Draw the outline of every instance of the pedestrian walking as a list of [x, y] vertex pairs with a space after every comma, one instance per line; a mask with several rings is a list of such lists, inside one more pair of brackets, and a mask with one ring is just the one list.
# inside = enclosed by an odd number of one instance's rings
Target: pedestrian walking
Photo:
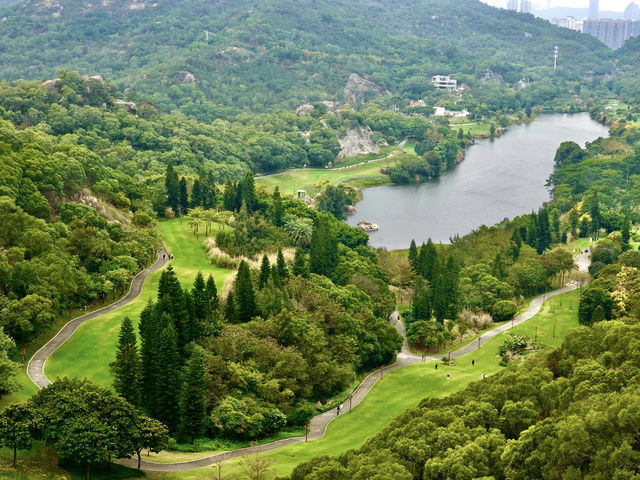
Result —
[[475, 359], [473, 359], [472, 362], [472, 366], [476, 365], [475, 364]]
[[438, 364], [436, 362], [435, 364], [435, 370], [439, 369], [438, 368]]
[[447, 373], [447, 380], [450, 380], [450, 375], [451, 374]]
[[339, 404], [336, 410], [336, 416], [339, 416], [340, 412], [340, 407]]

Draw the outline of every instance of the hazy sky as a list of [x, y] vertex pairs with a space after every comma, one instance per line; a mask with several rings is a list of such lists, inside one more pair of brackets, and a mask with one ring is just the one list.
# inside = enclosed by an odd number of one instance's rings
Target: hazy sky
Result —
[[[600, 0], [599, 5], [599, 10], [623, 11], [625, 7], [629, 4], [631, 0]], [[550, 5], [553, 7], [567, 6], [565, 7], [579, 7], [588, 8], [589, 4], [589, 0], [551, 0]], [[491, 5], [506, 8], [507, 0], [481, 0]], [[546, 0], [535, 0], [532, 2], [542, 8], [545, 8], [547, 4]]]

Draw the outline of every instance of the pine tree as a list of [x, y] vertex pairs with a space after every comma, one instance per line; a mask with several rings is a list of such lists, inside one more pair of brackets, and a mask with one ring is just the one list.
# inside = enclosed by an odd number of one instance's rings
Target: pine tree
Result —
[[538, 253], [542, 254], [551, 244], [552, 240], [551, 235], [551, 231], [549, 221], [549, 217], [547, 209], [541, 208], [538, 213], [536, 217], [536, 249]]
[[179, 412], [179, 399], [177, 394], [180, 390], [181, 385], [180, 372], [180, 355], [178, 350], [177, 335], [173, 322], [169, 321], [168, 325], [161, 333], [158, 346], [158, 361], [161, 366], [158, 377], [160, 387], [156, 393], [156, 397], [151, 412], [153, 412], [152, 416], [162, 422], [169, 428], [170, 432], [175, 432], [178, 424]]
[[269, 260], [266, 254], [264, 254], [262, 260], [260, 271], [259, 284], [259, 288], [262, 289], [267, 283], [271, 272], [270, 269], [271, 268]]
[[114, 390], [134, 406], [139, 406], [141, 402], [140, 377], [140, 360], [138, 353], [136, 339], [132, 323], [129, 317], [125, 317], [121, 325], [115, 361], [112, 365], [114, 380]]
[[492, 271], [492, 275], [498, 279], [503, 280], [507, 276], [504, 262], [500, 253], [497, 253], [493, 260], [491, 265]]
[[240, 183], [239, 189], [241, 197], [241, 203], [246, 204], [247, 212], [250, 214], [255, 210], [256, 206], [255, 185], [253, 175], [249, 170], [245, 176]]
[[191, 293], [186, 288], [183, 292], [187, 314], [188, 315], [173, 321], [180, 325], [181, 333], [181, 341], [184, 342], [179, 344], [181, 356], [185, 353], [187, 345], [194, 340], [198, 339], [202, 334], [202, 321], [205, 319], [201, 319], [196, 316], [196, 310], [195, 301]]
[[207, 287], [204, 280], [202, 273], [198, 271], [191, 292], [191, 296], [193, 300], [194, 310], [195, 317], [200, 321], [204, 321], [209, 317], [211, 310], [209, 296], [206, 290]]
[[437, 322], [444, 323], [447, 314], [448, 306], [446, 279], [443, 266], [440, 261], [439, 261], [434, 272], [433, 279], [433, 313]]
[[412, 267], [417, 271], [418, 254], [418, 250], [415, 242], [412, 238], [411, 243], [409, 248], [408, 259]]
[[156, 314], [157, 310], [155, 305], [150, 301], [140, 314], [139, 331], [141, 339], [141, 347], [140, 351], [141, 365], [141, 386], [142, 396], [141, 403], [147, 411], [150, 411], [151, 405], [155, 398], [157, 389], [158, 381], [157, 360], [159, 336], [160, 332]]
[[235, 284], [235, 299], [237, 307], [237, 316], [239, 322], [249, 322], [256, 313], [256, 308], [254, 292], [249, 266], [243, 259], [239, 266], [238, 272]]
[[171, 160], [168, 161], [165, 177], [165, 184], [167, 195], [167, 206], [171, 207], [175, 213], [179, 212], [180, 201], [179, 194], [179, 182], [178, 177], [173, 167]]
[[239, 205], [236, 209], [236, 189], [234, 183], [230, 180], [229, 179], [225, 185], [225, 187], [223, 195], [223, 199], [224, 209], [230, 211], [236, 211], [239, 207]]
[[456, 320], [458, 317], [460, 302], [459, 282], [460, 266], [453, 256], [449, 256], [445, 268], [445, 277], [446, 283], [445, 287], [446, 291], [447, 304], [446, 317], [452, 320]]
[[207, 417], [205, 401], [206, 381], [204, 367], [202, 357], [196, 352], [190, 359], [188, 363], [185, 377], [180, 394], [180, 419], [177, 432], [179, 440], [192, 442], [197, 438], [203, 435]]
[[631, 234], [631, 223], [629, 218], [625, 215], [622, 226], [621, 232], [622, 250], [625, 251], [631, 248], [630, 244]]
[[426, 245], [422, 247], [425, 250], [423, 263], [422, 266], [422, 274], [424, 278], [432, 283], [434, 272], [435, 267], [438, 261], [438, 254], [434, 244], [430, 238], [429, 238]]
[[236, 323], [238, 320], [237, 310], [233, 294], [229, 292], [225, 305], [225, 309], [224, 311], [226, 320], [230, 323]]
[[217, 198], [216, 191], [215, 180], [211, 172], [207, 171], [208, 172], [201, 172], [200, 177], [200, 182], [202, 186], [202, 204], [203, 208], [208, 209], [214, 208], [217, 203]]
[[202, 184], [198, 178], [194, 182], [192, 189], [191, 203], [191, 207], [203, 206]]
[[186, 180], [183, 176], [179, 182], [179, 209], [178, 214], [182, 215], [186, 214], [189, 206], [188, 195]]
[[270, 273], [270, 277], [274, 286], [278, 288], [282, 288], [282, 279], [281, 279], [277, 265], [275, 265], [275, 264], [271, 266]]
[[297, 247], [295, 252], [293, 268], [292, 269], [292, 274], [298, 276], [298, 275], [304, 278], [308, 278], [309, 274], [308, 266], [307, 265], [306, 256], [303, 251], [301, 247]]
[[337, 263], [337, 241], [333, 233], [330, 228], [327, 218], [319, 215], [316, 220], [310, 244], [310, 260], [309, 264], [311, 273], [314, 273], [330, 277], [334, 270]]
[[276, 185], [272, 198], [273, 203], [272, 210], [272, 220], [273, 224], [279, 227], [283, 226], [284, 207], [282, 203], [279, 187]]
[[279, 275], [281, 279], [285, 279], [287, 278], [289, 274], [283, 254], [281, 246], [280, 248], [279, 246], [277, 256], [276, 265], [278, 272]]
[[429, 293], [421, 276], [417, 276], [416, 279], [412, 301], [412, 308], [414, 321], [417, 320], [429, 320], [431, 317], [431, 307], [429, 297]]
[[211, 312], [217, 310], [219, 306], [219, 302], [216, 284], [211, 274], [207, 280], [205, 291], [209, 302]]

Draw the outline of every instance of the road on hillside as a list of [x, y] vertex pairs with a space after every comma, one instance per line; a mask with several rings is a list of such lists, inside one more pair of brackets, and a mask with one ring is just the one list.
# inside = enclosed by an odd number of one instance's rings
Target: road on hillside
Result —
[[129, 290], [127, 294], [116, 302], [102, 308], [76, 318], [65, 324], [59, 332], [33, 355], [29, 361], [27, 367], [27, 373], [29, 377], [38, 388], [42, 389], [51, 383], [44, 373], [44, 368], [46, 360], [68, 339], [69, 339], [80, 325], [89, 320], [117, 309], [137, 298], [140, 294], [145, 280], [150, 274], [164, 266], [167, 261], [168, 253], [163, 245], [160, 249], [156, 262], [152, 265], [139, 272], [133, 279]]

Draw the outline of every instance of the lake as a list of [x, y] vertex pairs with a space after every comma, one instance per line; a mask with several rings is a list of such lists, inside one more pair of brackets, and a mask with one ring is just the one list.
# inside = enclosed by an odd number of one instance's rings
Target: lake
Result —
[[608, 136], [608, 127], [591, 120], [587, 113], [542, 115], [531, 123], [509, 126], [500, 138], [479, 140], [467, 150], [465, 158], [454, 170], [445, 173], [439, 179], [419, 184], [374, 187], [363, 190], [363, 200], [356, 205], [357, 213], [347, 218], [347, 223], [354, 226], [362, 219], [379, 225], [380, 231], [370, 233], [370, 246], [391, 249], [408, 248], [412, 237], [418, 245], [430, 237], [435, 242], [448, 243], [450, 238], [457, 234], [462, 236], [483, 225], [492, 225], [502, 220], [537, 210], [550, 196], [545, 184], [553, 168], [555, 151], [563, 141], [573, 141], [584, 147], [585, 142]]

